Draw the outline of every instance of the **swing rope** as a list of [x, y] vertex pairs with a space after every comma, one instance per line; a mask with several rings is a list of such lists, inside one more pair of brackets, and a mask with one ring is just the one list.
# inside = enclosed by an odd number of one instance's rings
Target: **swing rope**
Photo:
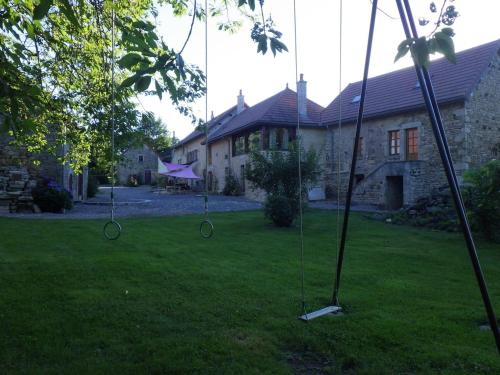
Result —
[[[208, 184], [208, 134], [208, 0], [205, 0], [205, 81], [206, 81], [205, 85], [206, 89], [205, 96], [205, 122], [204, 126], [205, 136], [205, 184], [204, 207], [204, 218], [200, 224], [200, 233], [203, 238], [208, 238], [212, 237], [214, 230], [213, 225], [209, 218], [208, 199], [208, 191], [209, 193]], [[193, 10], [196, 12], [196, 9]]]
[[[303, 314], [307, 317], [307, 313], [305, 295], [305, 282], [304, 259], [304, 244], [303, 221], [302, 181], [302, 173], [301, 162], [302, 158], [301, 149], [301, 132], [300, 121], [299, 98], [298, 86], [296, 91], [297, 101], [297, 117], [296, 136], [298, 140], [297, 146], [298, 150], [298, 171], [299, 193], [299, 214], [300, 248], [301, 279], [301, 306]], [[294, 39], [294, 45], [295, 75], [297, 86], [299, 81], [298, 68], [298, 62], [297, 21], [296, 0], [294, 0], [293, 3]]]
[[[340, 140], [341, 136], [342, 128], [341, 130], [342, 122], [342, 72], [343, 32], [343, 0], [339, 0], [339, 81], [338, 79], [339, 92], [338, 99], [339, 97], [339, 119], [338, 124], [337, 139]], [[336, 257], [335, 268], [337, 268], [338, 262], [338, 258], [340, 251], [340, 197], [341, 175], [341, 151], [340, 142], [338, 142], [337, 147], [337, 157], [338, 161], [337, 166], [337, 208], [336, 231]], [[332, 296], [332, 303], [334, 302]], [[334, 285], [335, 283], [335, 277], [334, 279]]]
[[115, 219], [115, 199], [114, 195], [116, 167], [115, 162], [115, 3], [114, 0], [112, 1], [111, 18], [111, 175], [111, 184], [110, 199], [111, 203], [110, 214], [110, 220], [104, 225], [103, 232], [106, 239], [111, 240], [115, 240], [120, 237], [122, 228], [120, 224]]

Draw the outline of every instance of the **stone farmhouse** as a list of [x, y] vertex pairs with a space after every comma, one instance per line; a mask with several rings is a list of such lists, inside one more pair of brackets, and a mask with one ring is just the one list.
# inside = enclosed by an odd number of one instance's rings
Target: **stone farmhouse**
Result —
[[[375, 205], [387, 209], [396, 209], [413, 203], [420, 197], [429, 195], [435, 189], [447, 184], [414, 68], [410, 67], [369, 79], [356, 173], [356, 182], [353, 199], [354, 203]], [[500, 155], [500, 41], [499, 40], [457, 53], [457, 64], [452, 64], [443, 58], [432, 62], [430, 71], [459, 181], [466, 170], [477, 167]], [[238, 96], [238, 104], [209, 122], [207, 177], [210, 192], [222, 192], [227, 174], [231, 173], [239, 179], [247, 197], [261, 200], [264, 196], [249, 189], [244, 178], [244, 172], [250, 150], [288, 149], [288, 143], [296, 138], [297, 114], [297, 94], [288, 88], [251, 107], [244, 106], [242, 95]], [[307, 98], [306, 83], [301, 76], [298, 86], [298, 110], [302, 130], [303, 146], [307, 149], [312, 147], [320, 153], [324, 179], [315, 187], [311, 187], [309, 199], [323, 199], [326, 191], [333, 195], [339, 192], [344, 198], [350, 169], [355, 126], [359, 105], [361, 82], [349, 84], [325, 109]], [[196, 163], [196, 174], [205, 177], [205, 159], [204, 134], [195, 131], [175, 146], [173, 163]]]
[[117, 177], [120, 184], [126, 185], [131, 178], [135, 180], [140, 184], [149, 185], [156, 182], [158, 177], [158, 161], [159, 157], [157, 153], [152, 150], [149, 146], [144, 144], [142, 147], [136, 147], [125, 150], [120, 161], [117, 165]]
[[[172, 160], [173, 163], [182, 164], [190, 164], [194, 173], [198, 176], [205, 178], [206, 174], [206, 161], [205, 134], [204, 130], [196, 129], [183, 139], [174, 145]], [[244, 97], [241, 92], [237, 98], [237, 105], [230, 108], [215, 117], [212, 115], [212, 119], [207, 123], [209, 137], [234, 117], [249, 107], [244, 102]], [[200, 180], [190, 181], [191, 190], [202, 190], [204, 187], [204, 182]], [[210, 191], [215, 191], [219, 192], [219, 189], [215, 189], [213, 172], [209, 170], [209, 184]]]
[[[228, 110], [211, 121], [208, 139], [208, 191], [219, 193], [223, 190], [226, 178], [230, 173], [239, 180], [240, 185], [246, 196], [252, 199], [263, 200], [262, 192], [250, 190], [245, 178], [245, 166], [248, 161], [248, 155], [251, 150], [287, 150], [289, 143], [296, 139], [297, 114], [297, 93], [287, 87], [273, 96], [251, 107], [245, 106], [242, 94], [238, 96], [237, 106]], [[303, 145], [305, 149], [314, 148], [320, 154], [321, 164], [325, 165], [326, 152], [325, 131], [320, 124], [320, 113], [324, 108], [308, 99], [306, 94], [307, 84], [302, 75], [298, 85], [299, 115], [302, 129]], [[175, 146], [173, 161], [180, 163], [186, 161], [179, 156], [195, 152], [202, 156], [197, 166], [201, 169], [205, 168], [205, 161], [204, 134], [198, 135], [194, 132]], [[324, 186], [311, 187], [310, 199], [319, 198], [324, 198]], [[200, 176], [205, 174], [201, 171]]]
[[[356, 184], [352, 200], [358, 203], [371, 204], [390, 209], [396, 209], [413, 203], [420, 197], [430, 194], [433, 189], [447, 184], [446, 179], [416, 76], [415, 69], [411, 67], [368, 79], [364, 119], [362, 127], [356, 174]], [[457, 64], [451, 64], [443, 58], [433, 62], [429, 71], [431, 75], [456, 171], [460, 182], [464, 172], [499, 156], [500, 151], [500, 42], [499, 40], [457, 53]], [[322, 113], [320, 122], [328, 128], [328, 137], [333, 140], [333, 150], [327, 181], [335, 190], [339, 185], [341, 192], [345, 193], [350, 167], [356, 118], [359, 105], [361, 82], [349, 84], [342, 92]], [[339, 184], [335, 175], [340, 164], [341, 183]]]
[[68, 145], [58, 145], [56, 151], [56, 155], [53, 155], [48, 152], [43, 152], [36, 154], [29, 153], [25, 148], [12, 144], [13, 138], [9, 135], [5, 133], [0, 135], [0, 206], [4, 207], [8, 202], [12, 200], [12, 196], [17, 192], [22, 192], [24, 196], [31, 197], [31, 189], [37, 185], [37, 181], [43, 178], [53, 179], [58, 185], [72, 193], [73, 201], [82, 201], [87, 199], [88, 173], [88, 168], [86, 167], [77, 172], [72, 170], [68, 164], [61, 164], [58, 159], [63, 157], [68, 151]]

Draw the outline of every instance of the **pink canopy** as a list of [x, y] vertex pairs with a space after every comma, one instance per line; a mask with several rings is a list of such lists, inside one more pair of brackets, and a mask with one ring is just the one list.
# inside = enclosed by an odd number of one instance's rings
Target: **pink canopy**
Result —
[[158, 173], [167, 176], [179, 178], [192, 179], [202, 179], [194, 173], [190, 165], [186, 165], [170, 163], [162, 162], [160, 160]]

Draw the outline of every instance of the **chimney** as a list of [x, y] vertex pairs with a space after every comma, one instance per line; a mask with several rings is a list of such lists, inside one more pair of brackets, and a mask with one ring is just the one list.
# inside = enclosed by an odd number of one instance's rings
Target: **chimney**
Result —
[[307, 81], [304, 81], [302, 72], [300, 75], [300, 79], [297, 83], [298, 105], [298, 111], [300, 115], [307, 115]]
[[239, 94], [237, 97], [237, 114], [240, 114], [245, 108], [244, 101], [244, 97], [242, 94], [242, 89], [241, 91], [240, 89]]

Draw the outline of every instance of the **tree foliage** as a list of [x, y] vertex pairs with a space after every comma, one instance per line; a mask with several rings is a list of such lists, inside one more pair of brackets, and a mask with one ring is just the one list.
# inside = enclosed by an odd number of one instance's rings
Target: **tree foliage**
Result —
[[464, 190], [464, 196], [473, 229], [485, 235], [489, 239], [500, 243], [500, 160], [491, 160], [476, 170], [468, 171], [464, 176], [464, 180], [469, 184]]
[[431, 2], [429, 6], [429, 11], [437, 17], [433, 23], [428, 19], [424, 17], [419, 18], [419, 22], [420, 26], [432, 25], [433, 29], [428, 35], [417, 38], [409, 38], [403, 41], [399, 44], [397, 53], [395, 59], [397, 61], [411, 51], [412, 56], [418, 65], [428, 68], [430, 61], [430, 54], [441, 53], [452, 63], [456, 63], [454, 43], [452, 38], [455, 34], [451, 27], [459, 15], [454, 5], [448, 5], [448, 2], [452, 2], [455, 0], [443, 0], [439, 12], [435, 2]]
[[[184, 61], [182, 53], [191, 35], [190, 31], [182, 48], [177, 51], [167, 45], [157, 32], [153, 21], [158, 14], [156, 6], [170, 5], [175, 15], [184, 16], [191, 12], [193, 20], [203, 20], [208, 12], [195, 0], [131, 0], [126, 2], [107, 0], [0, 0], [0, 133], [7, 132], [14, 137], [16, 143], [25, 146], [31, 154], [42, 150], [55, 151], [58, 145], [69, 144], [69, 151], [61, 162], [69, 162], [75, 171], [88, 164], [91, 157], [96, 164], [110, 159], [112, 58], [117, 62], [115, 107], [117, 154], [136, 140], [138, 131], [146, 131], [141, 113], [137, 110], [134, 98], [137, 93], [154, 94], [162, 98], [166, 96], [180, 112], [197, 121], [191, 109], [192, 102], [203, 96], [205, 91], [205, 76], [199, 68]], [[225, 7], [228, 18], [220, 23], [220, 29], [236, 28], [239, 23], [230, 19], [228, 15], [230, 7], [238, 10], [238, 15], [253, 20], [258, 11], [263, 16], [263, 1], [259, 1], [259, 9], [255, 9], [255, 2], [218, 0], [211, 2], [209, 16], [217, 17], [223, 13], [216, 9]], [[287, 50], [274, 40], [281, 35], [273, 29], [270, 40], [272, 52]], [[116, 22], [114, 52], [111, 44], [113, 15]], [[269, 31], [265, 27], [261, 32], [265, 34]], [[164, 137], [163, 141], [165, 147], [168, 142]]]
[[[303, 150], [299, 153], [298, 145], [295, 142], [290, 144], [290, 151], [286, 152], [278, 151], [263, 152], [255, 151], [250, 154], [250, 161], [246, 168], [246, 179], [251, 182], [253, 189], [262, 189], [267, 193], [266, 204], [266, 216], [272, 220], [277, 226], [290, 226], [298, 214], [300, 206], [300, 195], [307, 196], [308, 188], [312, 184], [317, 181], [320, 175], [320, 170], [318, 162], [318, 155], [313, 148], [307, 151]], [[298, 176], [299, 154], [301, 154], [301, 182]], [[299, 185], [302, 185], [302, 191], [300, 191]]]

